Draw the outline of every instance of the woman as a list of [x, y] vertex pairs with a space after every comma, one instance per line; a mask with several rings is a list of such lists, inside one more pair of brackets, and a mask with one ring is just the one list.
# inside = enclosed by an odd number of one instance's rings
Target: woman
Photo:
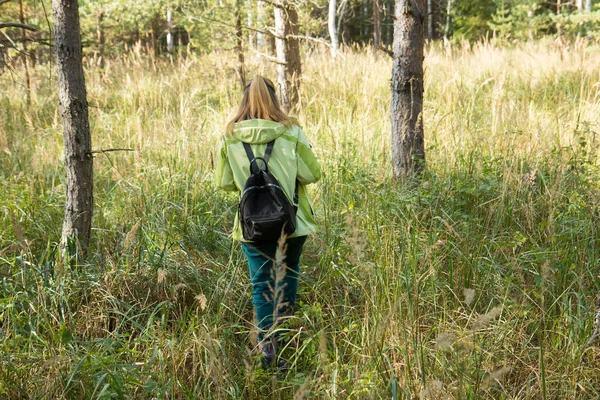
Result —
[[281, 317], [290, 314], [296, 300], [300, 257], [307, 235], [316, 232], [316, 225], [305, 185], [315, 182], [321, 177], [320, 166], [303, 132], [294, 119], [283, 112], [279, 105], [273, 83], [267, 78], [256, 76], [245, 88], [241, 105], [235, 117], [228, 123], [219, 154], [215, 176], [215, 183], [225, 190], [241, 192], [250, 174], [250, 161], [243, 143], [249, 144], [253, 154], [258, 158], [264, 155], [269, 142], [275, 140], [268, 163], [268, 170], [276, 179], [291, 203], [297, 190], [296, 230], [286, 238], [284, 259], [279, 258], [280, 266], [274, 265], [278, 245], [276, 241], [258, 244], [244, 240], [238, 215], [236, 215], [232, 237], [240, 242], [249, 264], [253, 300], [259, 332], [259, 348], [264, 357], [263, 363], [269, 365], [276, 360], [277, 342], [271, 333], [274, 323]]

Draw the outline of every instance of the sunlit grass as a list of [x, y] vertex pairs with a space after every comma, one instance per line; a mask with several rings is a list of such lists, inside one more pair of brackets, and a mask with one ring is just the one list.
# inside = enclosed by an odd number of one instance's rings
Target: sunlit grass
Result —
[[[102, 71], [90, 66], [86, 71], [94, 149], [133, 149], [95, 155], [95, 208], [92, 258], [59, 263], [57, 253], [63, 207], [62, 136], [55, 92], [55, 73], [40, 65], [34, 72], [32, 106], [27, 108], [22, 85], [7, 75], [1, 76], [0, 113], [0, 296], [0, 397], [99, 398], [321, 398], [597, 399], [600, 371], [598, 347], [584, 347], [592, 334], [597, 307], [599, 252], [598, 134], [600, 130], [600, 48], [580, 42], [562, 48], [549, 42], [502, 49], [488, 43], [429, 48], [426, 53], [425, 129], [427, 169], [420, 182], [395, 187], [390, 181], [389, 138], [390, 59], [347, 48], [334, 62], [325, 51], [306, 52], [299, 119], [323, 164], [324, 178], [312, 190], [321, 232], [307, 243], [296, 316], [283, 326], [291, 342], [284, 352], [292, 367], [289, 373], [274, 378], [259, 369], [252, 351], [252, 313], [247, 266], [238, 247], [228, 239], [237, 199], [216, 189], [211, 183], [214, 151], [240, 93], [229, 53], [170, 61], [145, 56], [135, 49], [119, 60], [110, 60]], [[249, 73], [275, 76], [274, 67], [250, 57]]]

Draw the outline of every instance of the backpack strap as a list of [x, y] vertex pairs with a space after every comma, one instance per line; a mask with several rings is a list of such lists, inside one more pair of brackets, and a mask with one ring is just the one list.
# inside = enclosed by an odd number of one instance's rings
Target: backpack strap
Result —
[[273, 149], [275, 140], [268, 143], [265, 153], [263, 157], [255, 157], [252, 151], [251, 147], [248, 143], [242, 142], [248, 158], [250, 162], [250, 170], [252, 174], [253, 174], [259, 170], [258, 163], [257, 165], [257, 160], [263, 161], [265, 170], [268, 171], [268, 162]]
[[266, 166], [268, 162], [274, 146], [275, 140], [275, 139], [273, 140], [267, 144], [267, 147], [264, 154], [263, 158], [265, 165]]

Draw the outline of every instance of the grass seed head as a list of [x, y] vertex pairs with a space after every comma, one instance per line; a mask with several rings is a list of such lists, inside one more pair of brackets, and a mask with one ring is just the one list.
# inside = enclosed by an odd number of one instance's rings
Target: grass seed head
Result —
[[508, 374], [511, 370], [512, 369], [508, 366], [504, 366], [490, 373], [485, 379], [485, 383], [490, 386], [494, 386], [499, 385], [502, 380], [506, 374]]
[[475, 290], [470, 288], [465, 288], [463, 291], [464, 297], [464, 301], [467, 306], [468, 306], [473, 302], [475, 295]]
[[487, 313], [479, 316], [475, 321], [473, 325], [474, 329], [478, 330], [484, 328], [488, 325], [499, 316], [500, 316], [503, 310], [503, 306], [498, 306], [493, 308]]

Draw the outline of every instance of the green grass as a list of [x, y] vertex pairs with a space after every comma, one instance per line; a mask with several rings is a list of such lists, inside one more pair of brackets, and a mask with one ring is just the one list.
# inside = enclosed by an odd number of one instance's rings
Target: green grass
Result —
[[[419, 182], [391, 184], [388, 115], [391, 61], [350, 49], [333, 62], [326, 52], [305, 53], [302, 104], [299, 118], [322, 163], [325, 177], [311, 189], [321, 232], [307, 242], [296, 315], [282, 327], [291, 340], [285, 354], [292, 367], [288, 373], [272, 376], [259, 369], [254, 353], [250, 283], [242, 252], [229, 238], [237, 198], [212, 186], [213, 155], [227, 118], [239, 100], [231, 54], [225, 53], [171, 62], [150, 58], [134, 51], [108, 63], [103, 72], [92, 66], [86, 69], [94, 149], [130, 148], [136, 151], [98, 154], [95, 159], [95, 211], [90, 258], [59, 261], [58, 252], [65, 192], [62, 161], [62, 137], [55, 90], [55, 72], [42, 65], [34, 71], [32, 105], [28, 108], [19, 78], [1, 75], [0, 79], [0, 182], [0, 398], [259, 398], [595, 399], [599, 397], [600, 369], [598, 343], [584, 348], [593, 331], [600, 283], [598, 152], [600, 101], [600, 48], [576, 43], [563, 49], [539, 42], [508, 49], [487, 44], [427, 50], [425, 112], [427, 169]], [[273, 66], [253, 61], [249, 71], [275, 76]]]

